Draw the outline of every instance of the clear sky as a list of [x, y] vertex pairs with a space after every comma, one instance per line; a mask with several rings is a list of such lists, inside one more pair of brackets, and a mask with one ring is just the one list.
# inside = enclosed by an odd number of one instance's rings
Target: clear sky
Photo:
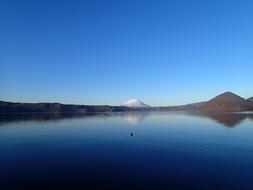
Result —
[[49, 0], [0, 0], [0, 99], [7, 101], [36, 102], [55, 102], [85, 104], [104, 104], [119, 105], [131, 98], [138, 98], [151, 105], [176, 105], [206, 100], [225, 91], [231, 91], [246, 98], [253, 95], [253, 0], [247, 0], [165, 0], [142, 1], [136, 0], [100, 0], [79, 1]]

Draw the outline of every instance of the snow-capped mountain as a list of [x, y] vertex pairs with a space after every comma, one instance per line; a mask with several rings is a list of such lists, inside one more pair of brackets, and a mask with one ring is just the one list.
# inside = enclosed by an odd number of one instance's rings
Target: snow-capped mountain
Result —
[[130, 100], [123, 104], [122, 106], [128, 107], [139, 108], [143, 108], [148, 107], [150, 106], [137, 99], [130, 99]]

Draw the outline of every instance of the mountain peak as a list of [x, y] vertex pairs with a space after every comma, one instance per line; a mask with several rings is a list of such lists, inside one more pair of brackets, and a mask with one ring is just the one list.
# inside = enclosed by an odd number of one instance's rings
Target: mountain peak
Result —
[[229, 91], [219, 94], [222, 95], [233, 95], [238, 96], [234, 93]]
[[216, 101], [221, 102], [219, 101], [226, 102], [233, 102], [244, 101], [245, 99], [231, 92], [225, 92], [221, 94], [210, 100], [211, 101]]
[[246, 111], [252, 108], [253, 104], [241, 97], [231, 92], [226, 92], [221, 94], [206, 102], [201, 108], [201, 109], [205, 111], [218, 112], [227, 112], [242, 111]]
[[149, 107], [148, 105], [137, 99], [132, 99], [128, 100], [125, 104], [124, 102], [123, 106], [128, 107], [138, 108], [142, 108]]

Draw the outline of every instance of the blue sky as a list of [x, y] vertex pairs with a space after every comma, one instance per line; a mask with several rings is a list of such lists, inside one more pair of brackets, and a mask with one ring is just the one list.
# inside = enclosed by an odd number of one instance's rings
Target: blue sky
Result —
[[56, 1], [0, 0], [0, 99], [7, 101], [36, 102], [55, 102], [85, 104], [104, 104], [119, 105], [131, 98], [138, 98], [151, 105], [176, 105], [206, 100], [225, 91], [232, 91], [246, 98], [253, 95], [252, 77], [253, 65], [253, 2], [244, 0], [186, 0], [164, 1], [114, 0], [67, 1], [61, 0]]

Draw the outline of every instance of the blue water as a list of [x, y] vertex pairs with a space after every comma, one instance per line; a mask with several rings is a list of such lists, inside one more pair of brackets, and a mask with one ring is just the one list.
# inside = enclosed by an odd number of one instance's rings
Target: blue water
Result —
[[202, 115], [192, 113], [172, 112], [162, 113], [137, 113], [87, 115], [83, 116], [29, 115], [0, 115], [0, 183], [1, 189], [116, 189], [178, 189], [189, 190], [230, 189], [253, 190], [253, 113], [241, 113]]

